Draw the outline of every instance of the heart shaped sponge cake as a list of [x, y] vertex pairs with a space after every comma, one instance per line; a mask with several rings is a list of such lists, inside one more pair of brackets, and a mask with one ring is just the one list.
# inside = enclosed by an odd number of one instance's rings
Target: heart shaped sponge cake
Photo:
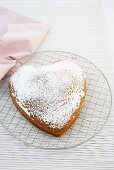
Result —
[[11, 97], [15, 105], [23, 116], [34, 125], [44, 131], [55, 136], [60, 136], [65, 133], [75, 121], [79, 114], [83, 104], [85, 96], [86, 90], [86, 82], [84, 74], [81, 68], [76, 64], [70, 61], [61, 61], [50, 65], [40, 67], [28, 64], [21, 66], [11, 77], [9, 83], [9, 88]]

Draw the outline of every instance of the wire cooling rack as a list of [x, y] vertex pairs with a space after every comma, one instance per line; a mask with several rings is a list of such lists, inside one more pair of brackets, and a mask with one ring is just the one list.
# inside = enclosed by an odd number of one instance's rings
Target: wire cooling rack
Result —
[[85, 73], [87, 82], [87, 91], [84, 105], [80, 114], [78, 118], [72, 127], [61, 137], [54, 137], [43, 132], [34, 126], [25, 119], [19, 112], [13, 104], [11, 99], [9, 95], [8, 86], [9, 77], [5, 77], [0, 83], [0, 121], [5, 128], [16, 138], [26, 144], [30, 146], [34, 146], [38, 148], [51, 149], [60, 149], [74, 147], [86, 142], [93, 137], [102, 129], [106, 122], [108, 118], [111, 108], [112, 101], [111, 92], [109, 85], [106, 78], [100, 70], [92, 63], [86, 59], [77, 55], [66, 52], [58, 51], [46, 51], [33, 54], [27, 62], [28, 64], [32, 62], [39, 67], [43, 65], [47, 65], [55, 62], [61, 60], [65, 60], [69, 59], [76, 63], [82, 68]]

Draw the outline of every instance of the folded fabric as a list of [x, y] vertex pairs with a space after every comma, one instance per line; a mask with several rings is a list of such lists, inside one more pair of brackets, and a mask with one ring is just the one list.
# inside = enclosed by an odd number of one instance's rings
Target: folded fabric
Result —
[[41, 42], [45, 36], [49, 29], [49, 27], [43, 24], [42, 23], [28, 17], [26, 17], [13, 11], [0, 7], [0, 81], [8, 71], [15, 66], [18, 61], [19, 64], [19, 60], [26, 56], [27, 55], [33, 53]]

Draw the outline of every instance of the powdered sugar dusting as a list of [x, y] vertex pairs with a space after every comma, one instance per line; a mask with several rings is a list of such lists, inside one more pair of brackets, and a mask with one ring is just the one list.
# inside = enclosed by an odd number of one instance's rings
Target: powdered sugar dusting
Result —
[[35, 116], [47, 123], [50, 127], [57, 128], [61, 128], [70, 118], [70, 117], [75, 110], [78, 109], [80, 102], [81, 99], [84, 95], [83, 87], [84, 85], [84, 80], [85, 80], [83, 72], [79, 66], [78, 65], [68, 61], [61, 61], [55, 63], [51, 65], [38, 68], [36, 66], [30, 65], [24, 65], [19, 68], [12, 76], [10, 80], [10, 83], [14, 90], [12, 90], [12, 95], [17, 98], [17, 103], [24, 109], [27, 114]]

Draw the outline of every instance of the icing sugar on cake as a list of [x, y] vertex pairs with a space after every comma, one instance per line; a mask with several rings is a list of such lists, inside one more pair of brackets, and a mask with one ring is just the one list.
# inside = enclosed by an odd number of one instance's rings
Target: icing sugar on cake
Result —
[[59, 128], [63, 127], [65, 123], [69, 120], [73, 112], [79, 107], [81, 98], [84, 96], [84, 90], [83, 92], [85, 78], [83, 72], [79, 66], [70, 61], [61, 61], [50, 65], [41, 67], [39, 68], [35, 66], [31, 65], [24, 65], [19, 68], [12, 76], [10, 80], [11, 87], [13, 87], [12, 93], [13, 97], [16, 97], [16, 101], [23, 109], [28, 115], [37, 116], [40, 120], [45, 122], [46, 123], [51, 127], [55, 128]]

